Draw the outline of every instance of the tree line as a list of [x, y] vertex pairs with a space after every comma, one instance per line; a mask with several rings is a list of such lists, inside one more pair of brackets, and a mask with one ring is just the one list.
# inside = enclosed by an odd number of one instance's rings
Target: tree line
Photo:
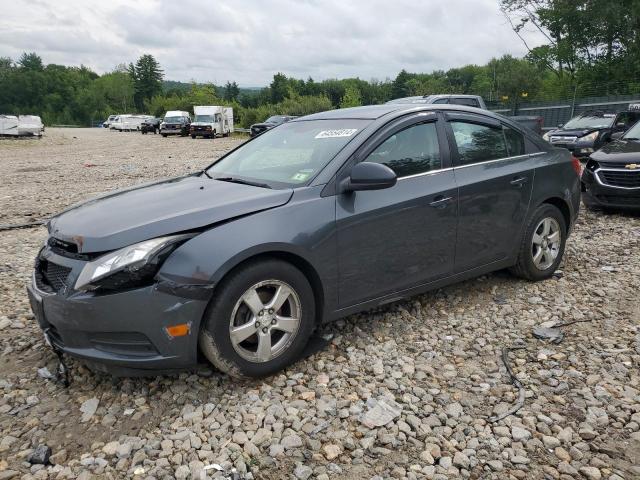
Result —
[[[116, 113], [149, 113], [160, 117], [166, 110], [190, 110], [195, 105], [228, 105], [234, 107], [238, 124], [244, 128], [273, 114], [303, 115], [329, 109], [384, 103], [388, 100], [405, 96], [450, 93], [482, 95], [490, 105], [512, 108], [525, 101], [566, 99], [575, 96], [640, 93], [640, 0], [498, 0], [501, 11], [529, 52], [522, 59], [507, 55], [492, 59], [484, 65], [470, 65], [427, 73], [399, 72], [395, 78], [382, 80], [353, 78], [316, 81], [312, 78], [298, 79], [277, 72], [269, 85], [261, 89], [245, 89], [230, 81], [223, 85], [188, 83], [166, 81], [161, 66], [152, 55], [143, 55], [134, 63], [118, 65], [113, 71], [100, 75], [83, 66], [73, 67], [44, 63], [36, 53], [25, 53], [18, 59], [0, 58], [0, 114], [39, 114], [46, 124], [70, 124], [89, 125]], [[544, 45], [532, 47], [529, 36], [533, 30], [546, 39]]]

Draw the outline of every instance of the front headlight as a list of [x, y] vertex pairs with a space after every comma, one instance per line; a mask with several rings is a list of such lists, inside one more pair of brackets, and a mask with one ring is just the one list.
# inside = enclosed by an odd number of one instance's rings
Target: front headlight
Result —
[[543, 139], [544, 140], [548, 142], [550, 141], [550, 137], [549, 132], [545, 133], [544, 133], [542, 137]]
[[171, 252], [187, 239], [194, 235], [174, 235], [143, 241], [106, 254], [86, 264], [77, 279], [75, 285], [75, 290], [94, 290], [101, 287], [111, 290], [126, 288], [137, 285], [153, 279], [162, 263]]
[[581, 137], [577, 140], [582, 141], [591, 142], [595, 142], [598, 137], [599, 133], [600, 132], [596, 131]]
[[160, 128], [164, 128], [166, 126], [165, 122], [161, 122], [160, 124]]

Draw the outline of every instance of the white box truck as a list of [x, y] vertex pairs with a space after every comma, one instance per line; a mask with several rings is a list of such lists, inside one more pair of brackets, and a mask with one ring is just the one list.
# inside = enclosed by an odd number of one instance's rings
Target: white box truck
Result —
[[214, 138], [218, 135], [229, 136], [234, 130], [233, 108], [221, 106], [194, 106], [194, 110], [195, 118], [190, 127], [190, 134], [194, 140], [198, 135], [207, 138]]

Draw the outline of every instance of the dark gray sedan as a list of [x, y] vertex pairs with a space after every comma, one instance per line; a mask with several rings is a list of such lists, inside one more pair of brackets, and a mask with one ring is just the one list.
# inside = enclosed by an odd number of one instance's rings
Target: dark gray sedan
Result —
[[555, 148], [504, 117], [469, 107], [393, 104], [324, 112], [284, 123], [233, 150], [200, 173], [116, 192], [69, 209], [49, 220], [47, 245], [39, 252], [29, 294], [34, 313], [47, 338], [58, 352], [80, 357], [99, 369], [121, 374], [188, 368], [197, 364], [200, 353], [221, 370], [233, 375], [262, 376], [274, 373], [297, 360], [318, 324], [506, 267], [527, 280], [549, 279], [560, 263], [568, 235], [578, 213], [580, 195], [579, 164], [567, 150]]

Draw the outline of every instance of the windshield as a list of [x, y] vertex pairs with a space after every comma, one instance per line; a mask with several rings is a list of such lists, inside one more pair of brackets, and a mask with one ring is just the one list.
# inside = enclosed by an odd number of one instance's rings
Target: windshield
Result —
[[640, 139], [640, 122], [638, 122], [625, 133], [622, 138], [626, 139], [631, 140], [631, 139], [636, 140]]
[[577, 117], [572, 119], [565, 124], [562, 128], [566, 130], [573, 129], [598, 128], [607, 128], [611, 127], [614, 119], [613, 115], [609, 116], [587, 116]]
[[213, 115], [196, 115], [195, 118], [195, 122], [205, 122], [212, 123], [215, 121]]
[[327, 165], [342, 148], [370, 123], [368, 120], [338, 119], [334, 120], [323, 120], [288, 122], [270, 130], [250, 141], [220, 160], [207, 170], [208, 175], [215, 178], [227, 178], [242, 179], [266, 184], [273, 187], [290, 187], [305, 184]]
[[264, 123], [274, 123], [276, 124], [283, 123], [285, 117], [281, 116], [271, 116], [273, 117], [269, 117]]
[[164, 120], [165, 123], [184, 123], [186, 119], [185, 117], [165, 117]]

